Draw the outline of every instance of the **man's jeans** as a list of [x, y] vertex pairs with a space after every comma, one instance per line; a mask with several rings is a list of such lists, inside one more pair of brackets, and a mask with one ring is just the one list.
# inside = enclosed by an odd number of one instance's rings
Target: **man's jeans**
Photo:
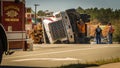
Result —
[[101, 44], [101, 36], [100, 35], [96, 35], [96, 42], [97, 44]]
[[108, 43], [111, 44], [112, 44], [112, 33], [109, 33], [108, 36]]

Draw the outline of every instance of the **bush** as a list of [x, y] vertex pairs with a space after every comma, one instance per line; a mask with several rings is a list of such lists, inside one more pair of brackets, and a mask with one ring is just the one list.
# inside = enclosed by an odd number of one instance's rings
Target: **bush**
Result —
[[120, 43], [120, 20], [115, 20], [111, 23], [114, 25], [115, 30], [113, 34], [113, 41]]

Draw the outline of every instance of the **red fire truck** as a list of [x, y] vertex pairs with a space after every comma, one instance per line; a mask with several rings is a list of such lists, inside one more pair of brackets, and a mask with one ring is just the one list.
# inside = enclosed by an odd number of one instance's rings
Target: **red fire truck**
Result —
[[0, 7], [1, 13], [0, 11], [1, 22], [4, 27], [6, 31], [9, 44], [9, 47], [12, 48], [24, 48], [25, 44], [26, 37], [25, 26], [25, 0], [1, 0], [0, 3]]

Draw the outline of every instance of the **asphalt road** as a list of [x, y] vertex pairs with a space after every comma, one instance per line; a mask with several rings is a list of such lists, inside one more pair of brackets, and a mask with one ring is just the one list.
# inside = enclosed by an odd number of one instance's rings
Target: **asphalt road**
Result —
[[29, 51], [15, 50], [15, 53], [11, 55], [6, 55], [8, 56], [4, 55], [3, 58], [3, 60], [1, 65], [4, 66], [11, 66], [12, 68], [20, 66], [23, 67], [57, 67], [65, 65], [81, 63], [83, 63], [99, 60], [103, 59], [107, 59], [116, 57], [120, 57], [120, 45], [118, 44], [102, 44], [98, 45], [94, 44], [38, 44], [40, 45], [36, 44], [35, 44], [33, 48], [33, 51]]

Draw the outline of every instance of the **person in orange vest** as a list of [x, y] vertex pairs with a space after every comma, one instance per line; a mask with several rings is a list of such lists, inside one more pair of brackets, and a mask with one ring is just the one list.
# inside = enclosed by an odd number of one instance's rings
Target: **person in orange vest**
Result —
[[108, 23], [109, 28], [108, 33], [108, 43], [111, 44], [112, 44], [112, 40], [114, 29], [112, 25], [110, 24], [112, 23]]

